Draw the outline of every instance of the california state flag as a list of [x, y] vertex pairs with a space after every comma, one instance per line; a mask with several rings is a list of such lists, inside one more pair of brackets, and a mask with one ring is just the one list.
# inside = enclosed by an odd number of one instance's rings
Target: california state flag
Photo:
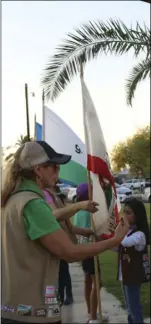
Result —
[[97, 213], [93, 214], [94, 224], [95, 224], [96, 232], [98, 235], [106, 233], [107, 234], [114, 230], [119, 220], [116, 191], [113, 177], [111, 171], [109, 159], [103, 134], [97, 114], [91, 97], [89, 92], [83, 79], [81, 78], [82, 93], [83, 105], [83, 116], [85, 135], [85, 139], [87, 154], [87, 167], [90, 172], [91, 170], [91, 178], [93, 182], [93, 200], [99, 203], [99, 209]]

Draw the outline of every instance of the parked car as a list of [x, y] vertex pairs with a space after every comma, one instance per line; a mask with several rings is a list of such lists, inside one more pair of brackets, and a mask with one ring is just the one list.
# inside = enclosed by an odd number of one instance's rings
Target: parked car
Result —
[[63, 193], [65, 196], [66, 198], [68, 195], [69, 190], [69, 186], [63, 183], [59, 183], [58, 185], [57, 183], [57, 187], [59, 187], [62, 194]]
[[139, 189], [143, 190], [145, 187], [145, 180], [141, 179], [130, 179], [132, 180], [128, 180], [124, 182], [121, 186], [122, 188], [123, 186], [131, 189], [131, 190], [135, 189]]
[[150, 202], [151, 204], [151, 188], [150, 187], [146, 187], [148, 188], [145, 188], [143, 196], [142, 195], [143, 201], [145, 201]]
[[59, 187], [61, 192], [67, 197], [65, 198], [67, 198], [69, 190], [71, 189], [69, 188], [76, 188], [76, 185], [73, 183], [72, 182], [60, 179], [59, 180], [57, 184], [57, 187]]
[[76, 201], [76, 195], [77, 197], [76, 192], [76, 188], [70, 187], [68, 193], [67, 198], [69, 202], [71, 202], [75, 203]]
[[131, 197], [132, 195], [132, 190], [127, 187], [121, 186], [119, 184], [115, 183], [115, 184], [117, 195], [121, 203], [124, 203], [126, 199]]
[[148, 178], [145, 182], [145, 188], [147, 188], [151, 187], [151, 180], [149, 179]]
[[[127, 198], [132, 196], [132, 190], [128, 189], [130, 188], [125, 187], [121, 187], [119, 184], [115, 183], [115, 185], [117, 193], [118, 198], [120, 202], [120, 203], [124, 203], [124, 202]], [[70, 202], [76, 202], [76, 188], [69, 188], [69, 190], [67, 198]]]

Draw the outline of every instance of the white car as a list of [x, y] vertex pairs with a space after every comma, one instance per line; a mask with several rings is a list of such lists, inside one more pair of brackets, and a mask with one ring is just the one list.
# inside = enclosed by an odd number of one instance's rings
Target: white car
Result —
[[150, 187], [146, 187], [148, 188], [145, 188], [143, 196], [142, 195], [143, 201], [145, 201], [150, 202], [151, 204], [151, 188]]
[[122, 186], [118, 185], [120, 184], [115, 183], [115, 184], [117, 195], [121, 203], [124, 203], [126, 199], [131, 197], [132, 195], [132, 189], [131, 191], [128, 187]]
[[69, 202], [76, 202], [76, 195], [77, 197], [76, 192], [76, 188], [72, 187], [70, 187], [68, 193], [67, 198]]
[[124, 182], [121, 186], [122, 188], [123, 186], [133, 190], [134, 189], [142, 189], [142, 191], [145, 187], [145, 180], [141, 179], [130, 179], [132, 180], [128, 180]]
[[63, 183], [58, 184], [57, 185], [60, 189], [60, 190], [67, 198], [69, 190], [70, 189], [69, 186], [68, 186]]
[[[120, 202], [120, 203], [124, 203], [124, 202], [127, 198], [132, 196], [132, 192], [129, 188], [123, 187], [122, 187], [116, 183], [115, 184], [115, 185], [117, 193], [118, 198]], [[67, 198], [70, 202], [76, 202], [76, 188], [69, 188], [69, 190]]]

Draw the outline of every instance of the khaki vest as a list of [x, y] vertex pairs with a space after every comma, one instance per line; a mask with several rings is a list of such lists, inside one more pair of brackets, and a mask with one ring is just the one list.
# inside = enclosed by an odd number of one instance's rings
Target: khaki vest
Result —
[[23, 215], [23, 209], [27, 202], [34, 199], [42, 199], [39, 195], [32, 192], [23, 191], [23, 192], [15, 193], [8, 201], [2, 212], [2, 298], [1, 305], [2, 311], [1, 316], [4, 318], [10, 319], [22, 322], [35, 323], [50, 323], [60, 321], [60, 308], [58, 304], [55, 288], [57, 288], [59, 267], [59, 261], [37, 241], [33, 241], [28, 238], [25, 229]]
[[[60, 224], [62, 228], [66, 233], [68, 235], [72, 242], [76, 244], [78, 242], [75, 234], [74, 234], [72, 225], [70, 220], [65, 220], [67, 221], [61, 221]], [[63, 208], [64, 206], [61, 200], [57, 195], [57, 194], [53, 192], [49, 189], [44, 189], [48, 191], [51, 196], [53, 200], [53, 204], [51, 204], [52, 211], [53, 210], [60, 208]]]

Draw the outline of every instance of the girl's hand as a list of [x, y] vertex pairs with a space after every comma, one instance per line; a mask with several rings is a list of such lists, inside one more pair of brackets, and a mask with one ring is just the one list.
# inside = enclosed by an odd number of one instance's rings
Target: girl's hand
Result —
[[89, 201], [84, 201], [79, 203], [82, 210], [86, 210], [92, 213], [94, 213], [98, 211], [98, 208], [97, 207], [99, 204], [93, 201], [91, 201], [87, 200]]
[[123, 240], [129, 229], [129, 225], [126, 219], [127, 218], [122, 218], [115, 231], [115, 236], [114, 236], [117, 240], [117, 244], [121, 244], [119, 243]]

